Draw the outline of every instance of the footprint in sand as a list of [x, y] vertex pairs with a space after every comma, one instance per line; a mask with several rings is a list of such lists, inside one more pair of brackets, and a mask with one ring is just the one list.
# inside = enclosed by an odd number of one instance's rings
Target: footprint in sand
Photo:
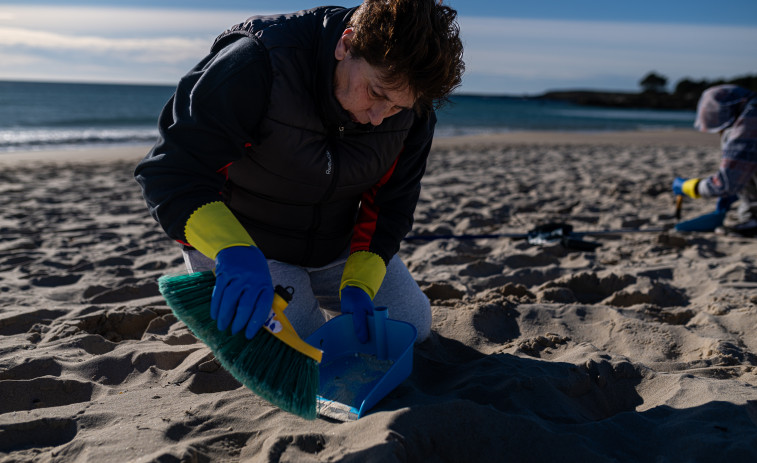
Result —
[[46, 417], [27, 421], [0, 425], [0, 452], [18, 451], [26, 449], [34, 449], [60, 446], [71, 441], [76, 437], [78, 428], [76, 420], [72, 418]]
[[124, 284], [116, 288], [108, 288], [100, 286], [90, 286], [85, 289], [83, 295], [88, 302], [97, 304], [102, 303], [110, 303], [123, 302], [150, 297], [159, 296], [160, 294], [157, 283], [151, 281], [128, 284]]
[[583, 303], [597, 303], [608, 297], [614, 293], [636, 282], [636, 278], [630, 275], [624, 275], [620, 276], [612, 274], [602, 277], [593, 272], [582, 272], [574, 274], [545, 283], [539, 288], [540, 292], [554, 288], [563, 288], [572, 292], [576, 301]]
[[637, 282], [625, 288], [614, 293], [601, 302], [604, 304], [620, 307], [628, 307], [639, 304], [653, 304], [660, 307], [669, 307], [686, 305], [688, 301], [684, 294], [675, 288], [669, 285], [643, 277], [640, 277]]
[[53, 320], [66, 314], [68, 312], [62, 309], [56, 310], [44, 309], [40, 309], [34, 312], [7, 313], [0, 313], [0, 336], [9, 336], [29, 332], [34, 325], [41, 324], [48, 324]]
[[687, 304], [688, 300], [681, 291], [665, 283], [645, 276], [619, 275], [612, 273], [601, 277], [593, 272], [582, 272], [546, 283], [539, 288], [540, 299], [545, 301], [562, 302], [576, 302], [592, 304], [598, 303], [620, 307], [627, 307], [638, 304], [651, 304], [661, 307], [681, 306]]
[[32, 285], [40, 287], [55, 287], [71, 285], [75, 284], [81, 279], [82, 275], [72, 274], [65, 274], [61, 275], [47, 275], [35, 277], [30, 280]]
[[4, 397], [0, 404], [0, 414], [12, 412], [62, 406], [77, 403], [88, 402], [92, 399], [95, 388], [95, 384], [91, 382], [86, 382], [70, 379], [62, 379], [46, 376], [24, 380], [0, 380], [0, 397]]
[[6, 369], [0, 372], [0, 381], [11, 380], [29, 380], [43, 375], [48, 376], [60, 376], [62, 369], [60, 364], [56, 359], [49, 357], [45, 357], [30, 360], [11, 367], [6, 367]]
[[94, 305], [88, 315], [81, 315], [75, 319], [52, 325], [44, 340], [49, 342], [85, 332], [102, 338], [114, 343], [120, 342], [124, 340], [140, 340], [147, 330], [153, 320], [160, 316], [157, 312], [148, 308], [136, 307], [108, 310]]
[[465, 294], [465, 287], [457, 287], [451, 283], [441, 282], [436, 282], [422, 288], [423, 292], [432, 301], [442, 301], [462, 298]]

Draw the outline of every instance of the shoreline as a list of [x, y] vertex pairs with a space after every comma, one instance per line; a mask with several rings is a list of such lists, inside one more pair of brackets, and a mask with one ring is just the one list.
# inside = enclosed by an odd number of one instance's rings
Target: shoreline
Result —
[[29, 163], [49, 163], [58, 164], [63, 163], [67, 164], [74, 163], [107, 163], [115, 161], [123, 161], [138, 160], [145, 156], [152, 145], [128, 145], [124, 146], [84, 146], [75, 148], [16, 151], [5, 153], [0, 153], [0, 165], [13, 166]]
[[686, 146], [719, 147], [719, 137], [712, 134], [699, 132], [692, 130], [671, 129], [648, 131], [640, 130], [618, 131], [598, 131], [588, 132], [566, 131], [516, 131], [504, 133], [481, 135], [466, 135], [453, 137], [435, 138], [433, 146], [437, 148], [458, 148], [472, 146], [506, 144], [541, 145], [597, 145], [632, 146], [660, 145], [667, 146]]
[[[449, 137], [438, 137], [434, 139], [432, 149], [458, 149], [498, 145], [602, 145], [625, 146], [644, 146], [648, 145], [700, 147], [710, 149], [719, 147], [719, 137], [713, 134], [701, 133], [694, 130], [674, 130], [654, 131], [599, 131], [595, 132], [551, 131], [518, 131], [479, 135], [465, 135]], [[23, 150], [4, 153], [0, 153], [0, 165], [9, 166], [31, 163], [105, 163], [115, 161], [137, 161], [146, 155], [153, 145], [147, 144], [121, 146], [84, 146], [76, 148], [31, 150]]]

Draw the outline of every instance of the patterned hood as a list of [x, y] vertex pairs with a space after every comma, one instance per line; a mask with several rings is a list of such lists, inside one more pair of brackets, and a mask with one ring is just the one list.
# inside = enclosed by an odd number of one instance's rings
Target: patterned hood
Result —
[[718, 132], [732, 126], [743, 110], [747, 102], [751, 99], [756, 96], [755, 93], [741, 87], [733, 85], [720, 85], [709, 88], [703, 92], [698, 103], [696, 120], [694, 126], [698, 130], [704, 132]]

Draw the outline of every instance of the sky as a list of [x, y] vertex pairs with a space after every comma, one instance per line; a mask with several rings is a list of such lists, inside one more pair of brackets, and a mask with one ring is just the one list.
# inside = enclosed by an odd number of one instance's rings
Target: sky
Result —
[[[444, 0], [458, 11], [466, 70], [459, 93], [532, 95], [551, 90], [578, 89], [639, 92], [639, 82], [651, 71], [667, 78], [670, 92], [681, 79], [710, 81], [757, 74], [757, 0], [736, 0], [704, 1], [696, 0], [574, 1]], [[147, 0], [114, 1], [100, 0], [38, 1], [34, 0], [0, 1], [0, 80], [73, 81], [172, 85], [206, 54], [214, 38], [228, 27], [256, 14], [286, 13], [325, 4], [358, 5], [360, 0], [321, 3], [298, 0]]]

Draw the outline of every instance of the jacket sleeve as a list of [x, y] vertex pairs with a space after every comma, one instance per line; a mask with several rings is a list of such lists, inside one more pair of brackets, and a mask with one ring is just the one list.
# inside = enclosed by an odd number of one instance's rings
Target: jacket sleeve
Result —
[[362, 195], [360, 208], [351, 243], [351, 254], [361, 251], [367, 251], [378, 255], [386, 264], [399, 249], [401, 241], [413, 226], [413, 216], [421, 189], [421, 180], [425, 172], [427, 160], [431, 147], [436, 120], [435, 112], [431, 112], [425, 117], [417, 118], [410, 131], [401, 152], [388, 172], [369, 190]]
[[180, 80], [175, 93], [163, 109], [159, 118], [159, 139], [150, 152], [136, 167], [135, 178], [140, 185], [150, 213], [171, 238], [187, 243], [184, 227], [192, 213], [204, 205], [221, 200], [221, 191], [226, 180], [226, 168], [245, 153], [245, 148], [265, 111], [270, 90], [271, 74], [266, 54], [253, 38], [243, 37], [208, 56]]
[[757, 172], [757, 162], [753, 162], [727, 158], [723, 158], [719, 169], [717, 173], [703, 180], [698, 187], [698, 192], [701, 196], [708, 197], [732, 195], [738, 194]]

